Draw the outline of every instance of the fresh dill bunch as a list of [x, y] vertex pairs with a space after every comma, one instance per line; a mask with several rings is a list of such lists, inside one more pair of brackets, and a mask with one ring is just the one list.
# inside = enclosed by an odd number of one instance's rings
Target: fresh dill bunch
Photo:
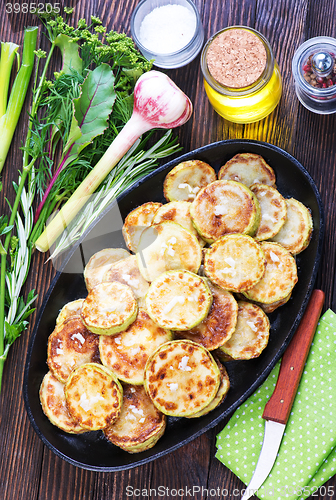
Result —
[[38, 195], [41, 198], [52, 175], [56, 149], [59, 142], [65, 143], [71, 128], [73, 113], [73, 100], [79, 97], [81, 90], [81, 86], [84, 80], [84, 76], [74, 70], [71, 74], [62, 74], [55, 80], [45, 85], [39, 103], [40, 113], [33, 118], [32, 125], [32, 137], [28, 148], [26, 148], [28, 154], [32, 157], [39, 159], [39, 162], [35, 169], [35, 181]]

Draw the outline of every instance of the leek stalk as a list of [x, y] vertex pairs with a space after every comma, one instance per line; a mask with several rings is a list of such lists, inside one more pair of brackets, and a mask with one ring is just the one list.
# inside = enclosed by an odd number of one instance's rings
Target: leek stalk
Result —
[[7, 100], [10, 75], [14, 57], [17, 50], [16, 44], [6, 44], [2, 43], [2, 47], [0, 69], [0, 78], [1, 82], [0, 87], [0, 135], [1, 139], [0, 144], [0, 172], [2, 171], [21, 112], [29, 85], [30, 79], [34, 64], [35, 56], [34, 52], [36, 48], [38, 29], [37, 27], [28, 27], [25, 31], [23, 47], [22, 62], [12, 87], [9, 99], [7, 105]]
[[6, 113], [8, 93], [13, 62], [18, 50], [19, 46], [11, 42], [2, 42], [1, 45], [0, 71], [0, 118]]

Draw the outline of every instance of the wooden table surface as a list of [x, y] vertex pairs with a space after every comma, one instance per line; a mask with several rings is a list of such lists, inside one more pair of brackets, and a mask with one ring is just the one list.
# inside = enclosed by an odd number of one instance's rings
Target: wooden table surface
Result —
[[[279, 146], [297, 158], [311, 174], [321, 193], [326, 213], [326, 234], [317, 285], [326, 292], [325, 309], [329, 307], [336, 309], [336, 294], [334, 290], [336, 243], [335, 223], [336, 219], [335, 188], [336, 156], [336, 115], [319, 115], [311, 113], [300, 104], [295, 94], [291, 72], [291, 62], [296, 48], [307, 39], [321, 35], [336, 37], [336, 0], [317, 1], [313, 0], [195, 0], [204, 25], [206, 38], [227, 25], [245, 25], [257, 29], [269, 40], [279, 64], [283, 79], [283, 94], [279, 105], [269, 117], [257, 123], [249, 125], [235, 125], [224, 120], [213, 111], [205, 95], [198, 58], [187, 66], [166, 72], [190, 97], [194, 105], [193, 118], [177, 132], [184, 152], [223, 139], [246, 138], [264, 141]], [[30, 322], [30, 327], [16, 342], [12, 348], [5, 366], [0, 404], [0, 497], [4, 500], [109, 500], [126, 498], [126, 487], [131, 485], [134, 489], [167, 488], [164, 498], [176, 498], [176, 490], [194, 486], [206, 489], [228, 489], [228, 495], [212, 496], [205, 491], [194, 494], [193, 498], [239, 498], [243, 484], [215, 458], [215, 437], [226, 421], [174, 452], [151, 463], [122, 472], [110, 473], [86, 471], [69, 464], [51, 452], [35, 434], [25, 411], [22, 393], [23, 376], [28, 344], [34, 325], [36, 312]], [[75, 18], [98, 15], [109, 29], [130, 33], [130, 16], [138, 0], [78, 0]], [[27, 116], [22, 114], [2, 177], [3, 187], [0, 200], [1, 212], [8, 210], [4, 197], [13, 198], [12, 181], [17, 179], [17, 171], [21, 166], [20, 143], [25, 139]], [[51, 264], [45, 264], [45, 256], [35, 251], [26, 289], [35, 288], [39, 295], [37, 303], [39, 308], [55, 272]], [[0, 0], [0, 39], [22, 43], [24, 21], [18, 17], [16, 25], [22, 28], [14, 32], [5, 11], [6, 0]], [[310, 498], [332, 498], [318, 492]], [[336, 488], [336, 476], [326, 484]], [[137, 498], [158, 498], [152, 492], [152, 496], [141, 494]]]

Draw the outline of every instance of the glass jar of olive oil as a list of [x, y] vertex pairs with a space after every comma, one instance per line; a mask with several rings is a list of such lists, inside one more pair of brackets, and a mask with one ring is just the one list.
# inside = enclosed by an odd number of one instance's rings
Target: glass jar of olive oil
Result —
[[258, 31], [242, 26], [231, 26], [220, 31], [211, 37], [203, 48], [201, 59], [201, 67], [204, 79], [204, 87], [209, 100], [216, 112], [231, 122], [240, 123], [251, 123], [263, 119], [272, 112], [279, 102], [282, 91], [282, 85], [280, 72], [269, 43]]

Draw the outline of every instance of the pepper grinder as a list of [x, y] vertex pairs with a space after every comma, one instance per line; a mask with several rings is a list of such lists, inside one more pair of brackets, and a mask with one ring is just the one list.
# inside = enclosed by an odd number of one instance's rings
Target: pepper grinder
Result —
[[296, 51], [292, 63], [292, 70], [294, 78], [297, 97], [304, 106], [311, 111], [320, 114], [330, 114], [336, 112], [336, 39], [322, 36], [310, 39], [303, 43]]

